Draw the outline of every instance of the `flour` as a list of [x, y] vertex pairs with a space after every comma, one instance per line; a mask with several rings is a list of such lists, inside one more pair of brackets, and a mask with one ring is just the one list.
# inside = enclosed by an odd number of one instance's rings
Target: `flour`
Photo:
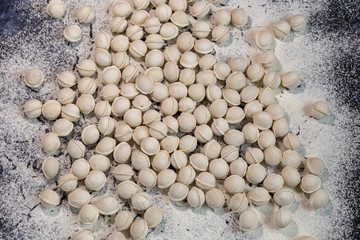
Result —
[[[251, 25], [244, 26], [245, 31], [230, 26], [231, 42], [216, 48], [218, 60], [227, 61], [232, 57], [241, 55], [255, 58], [258, 54], [252, 39], [254, 32], [263, 27], [268, 27], [271, 22], [298, 13], [310, 16], [310, 22], [316, 19], [316, 23], [305, 36], [292, 36], [288, 42], [277, 41], [276, 55], [280, 61], [283, 71], [295, 71], [302, 76], [301, 87], [290, 91], [285, 90], [277, 95], [276, 99], [286, 110], [288, 120], [292, 132], [298, 134], [303, 145], [300, 153], [305, 157], [316, 156], [322, 158], [326, 165], [325, 174], [321, 176], [322, 186], [329, 194], [329, 204], [323, 209], [313, 211], [309, 209], [307, 197], [296, 188], [296, 202], [288, 207], [294, 214], [293, 223], [285, 229], [278, 231], [272, 226], [270, 216], [273, 210], [273, 205], [257, 208], [259, 215], [259, 226], [253, 231], [245, 233], [238, 229], [235, 218], [224, 209], [212, 210], [207, 207], [196, 209], [191, 208], [182, 203], [171, 203], [165, 192], [156, 190], [145, 190], [152, 196], [153, 204], [163, 209], [163, 222], [148, 233], [147, 239], [207, 239], [211, 240], [226, 239], [256, 239], [273, 240], [290, 239], [302, 235], [310, 235], [318, 239], [349, 239], [352, 230], [350, 226], [354, 217], [350, 203], [354, 197], [348, 187], [347, 175], [358, 165], [348, 159], [354, 159], [357, 150], [353, 144], [359, 133], [358, 129], [353, 129], [354, 120], [359, 122], [357, 113], [342, 102], [340, 93], [336, 93], [334, 66], [332, 59], [353, 44], [348, 36], [341, 37], [342, 46], [338, 46], [335, 39], [341, 38], [334, 33], [322, 32], [321, 21], [315, 16], [328, 8], [328, 1], [270, 1], [230, 0], [225, 8], [244, 7], [249, 14]], [[28, 14], [23, 23], [24, 27], [14, 34], [5, 35], [0, 50], [1, 107], [0, 122], [0, 149], [2, 178], [0, 192], [0, 210], [3, 216], [0, 217], [2, 239], [66, 239], [81, 228], [92, 230], [102, 239], [115, 230], [113, 225], [114, 217], [101, 217], [93, 227], [79, 224], [77, 212], [70, 208], [64, 195], [60, 206], [52, 210], [44, 210], [39, 204], [38, 193], [47, 187], [56, 190], [56, 182], [45, 180], [41, 172], [41, 163], [45, 157], [40, 148], [40, 139], [44, 132], [49, 131], [52, 124], [42, 118], [31, 120], [23, 116], [22, 106], [28, 98], [37, 98], [43, 102], [47, 99], [55, 98], [59, 88], [56, 81], [56, 73], [66, 70], [74, 70], [76, 61], [90, 56], [94, 47], [93, 40], [96, 33], [106, 29], [110, 18], [108, 10], [112, 1], [108, 0], [94, 2], [89, 0], [73, 1], [66, 1], [68, 10], [64, 18], [60, 20], [51, 19], [45, 14], [46, 2], [33, 0], [28, 2], [19, 1], [15, 6]], [[75, 22], [76, 8], [86, 4], [95, 6], [96, 16], [95, 24], [83, 26], [84, 38], [80, 44], [68, 44], [64, 41], [62, 33], [65, 26]], [[82, 128], [88, 124], [98, 121], [93, 115], [80, 120], [79, 125], [75, 127], [73, 135], [62, 140], [61, 154], [57, 155], [61, 166], [60, 175], [66, 173], [72, 164], [68, 154], [64, 155], [66, 142], [73, 137], [78, 138]], [[325, 121], [318, 121], [307, 116], [303, 111], [310, 102], [321, 100], [328, 102], [333, 116]], [[28, 68], [40, 68], [45, 74], [46, 82], [40, 90], [31, 90], [25, 87], [21, 75]], [[105, 194], [116, 197], [114, 178], [109, 177], [106, 187], [99, 193], [91, 193], [95, 200]], [[128, 210], [131, 204], [124, 202], [122, 208]], [[88, 151], [87, 157], [93, 153]]]

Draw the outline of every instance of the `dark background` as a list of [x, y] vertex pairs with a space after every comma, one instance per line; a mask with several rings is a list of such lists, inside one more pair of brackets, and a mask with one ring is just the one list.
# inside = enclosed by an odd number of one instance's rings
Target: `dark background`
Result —
[[[352, 235], [345, 239], [360, 239], [360, 172], [360, 139], [359, 137], [360, 93], [360, 0], [332, 0], [328, 9], [321, 10], [310, 17], [313, 29], [319, 30], [324, 34], [328, 34], [334, 37], [333, 41], [338, 44], [341, 50], [341, 40], [345, 35], [352, 43], [344, 47], [350, 48], [333, 56], [332, 62], [333, 67], [334, 77], [328, 80], [335, 86], [336, 92], [334, 98], [338, 99], [339, 104], [347, 105], [352, 112], [356, 113], [352, 116], [358, 116], [357, 121], [354, 120], [353, 143], [354, 143], [355, 155], [348, 161], [352, 161], [351, 165], [355, 167], [346, 176], [350, 188], [354, 189], [348, 197], [348, 203], [352, 208], [355, 215], [352, 228]], [[0, 49], [7, 49], [7, 46], [1, 41], [3, 37], [14, 34], [24, 28], [31, 29], [34, 33], [44, 24], [43, 20], [38, 17], [29, 14], [29, 9], [19, 4], [23, 0], [0, 0]], [[12, 226], [2, 218], [0, 212], [0, 227], [1, 231], [6, 231], [6, 229], [12, 229], [17, 226]], [[0, 164], [0, 180], [3, 171]], [[272, 0], [276, 3], [282, 1]], [[0, 55], [0, 59], [5, 57]]]

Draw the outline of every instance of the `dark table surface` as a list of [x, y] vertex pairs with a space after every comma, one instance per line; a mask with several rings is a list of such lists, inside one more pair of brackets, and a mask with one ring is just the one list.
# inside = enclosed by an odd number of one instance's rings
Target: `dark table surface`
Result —
[[[360, 140], [359, 136], [360, 92], [360, 0], [331, 0], [330, 7], [326, 9], [318, 11], [312, 16], [310, 16], [313, 28], [321, 29], [324, 34], [328, 33], [335, 37], [333, 41], [341, 45], [342, 39], [347, 38], [351, 44], [346, 46], [346, 51], [338, 52], [331, 60], [333, 67], [333, 78], [327, 80], [336, 87], [336, 96], [332, 96], [338, 99], [339, 103], [349, 107], [355, 114], [358, 118], [354, 120], [353, 124], [354, 132], [353, 138], [354, 148], [354, 153], [349, 161], [353, 163], [354, 168], [346, 176], [349, 183], [349, 188], [353, 189], [354, 193], [348, 197], [349, 203], [353, 210], [355, 217], [353, 223], [353, 231], [351, 235], [347, 236], [347, 239], [360, 239], [360, 166]], [[5, 60], [7, 50], [15, 46], [4, 45], [2, 39], [15, 34], [19, 31], [28, 31], [34, 32], [39, 31], [43, 23], [43, 19], [37, 16], [29, 15], [30, 10], [26, 8], [25, 0], [0, 0], [0, 60]], [[6, 234], [17, 227], [14, 223], [10, 221], [0, 211], [0, 238], [5, 238]], [[3, 173], [6, 171], [2, 155], [5, 151], [0, 151], [0, 185], [10, 182], [9, 176]], [[0, 141], [5, 141], [6, 129], [2, 128], [0, 134]], [[3, 98], [0, 104], [5, 104], [4, 95], [0, 92], [0, 99]], [[3, 89], [2, 82], [0, 82], [0, 90]], [[283, 2], [277, 0], [273, 2]], [[0, 195], [0, 204], [2, 198]]]

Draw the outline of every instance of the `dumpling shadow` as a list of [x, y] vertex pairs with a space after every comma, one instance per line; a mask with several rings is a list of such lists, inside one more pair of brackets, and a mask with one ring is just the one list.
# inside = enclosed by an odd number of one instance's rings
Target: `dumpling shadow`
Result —
[[285, 228], [277, 230], [283, 235], [287, 237], [292, 238], [296, 237], [299, 233], [299, 228], [295, 221], [293, 221]]
[[289, 89], [288, 91], [289, 91], [293, 94], [303, 93], [305, 90], [307, 84], [306, 83], [302, 78], [300, 81], [299, 87], [298, 85], [297, 87], [293, 89]]
[[61, 205], [55, 206], [57, 207], [50, 208], [46, 208], [41, 205], [40, 205], [42, 210], [45, 215], [51, 216], [53, 217], [59, 215], [61, 207]]
[[332, 215], [332, 214], [334, 211], [334, 206], [331, 200], [332, 199], [329, 199], [327, 205], [326, 205], [322, 208], [315, 210], [316, 215], [323, 216], [327, 216]]

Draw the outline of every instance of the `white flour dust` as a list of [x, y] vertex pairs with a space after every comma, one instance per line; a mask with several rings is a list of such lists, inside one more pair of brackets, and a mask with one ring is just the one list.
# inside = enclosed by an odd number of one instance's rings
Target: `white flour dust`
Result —
[[[91, 229], [102, 239], [115, 230], [112, 218], [101, 217], [95, 226], [87, 227], [79, 223], [76, 211], [70, 209], [64, 196], [60, 206], [51, 211], [44, 210], [39, 204], [38, 193], [46, 187], [56, 190], [56, 181], [46, 181], [41, 172], [41, 163], [45, 157], [40, 148], [40, 137], [52, 126], [48, 121], [30, 120], [22, 114], [22, 105], [28, 98], [36, 98], [42, 101], [56, 97], [57, 90], [56, 73], [66, 70], [72, 70], [77, 58], [82, 59], [91, 55], [94, 34], [106, 29], [111, 16], [107, 13], [112, 0], [95, 1], [85, 0], [75, 1], [65, 1], [69, 10], [63, 20], [52, 20], [45, 14], [46, 2], [33, 0], [17, 6], [28, 10], [34, 19], [40, 18], [41, 27], [35, 29], [25, 28], [3, 39], [9, 48], [0, 50], [0, 89], [2, 93], [0, 106], [0, 129], [3, 136], [0, 142], [0, 152], [2, 168], [6, 177], [0, 181], [4, 187], [0, 189], [0, 210], [5, 217], [0, 217], [1, 221], [7, 221], [3, 230], [3, 239], [67, 239], [75, 232], [83, 228]], [[290, 226], [283, 230], [276, 230], [272, 225], [269, 216], [274, 208], [271, 204], [257, 209], [260, 218], [259, 225], [255, 230], [247, 233], [240, 231], [233, 217], [224, 209], [214, 211], [205, 206], [200, 209], [189, 208], [185, 204], [171, 203], [167, 196], [159, 193], [156, 189], [147, 190], [152, 196], [153, 204], [163, 209], [163, 222], [151, 231], [146, 239], [182, 240], [187, 239], [201, 240], [236, 239], [256, 239], [273, 240], [292, 239], [302, 235], [310, 235], [318, 239], [342, 239], [352, 231], [347, 225], [352, 221], [353, 215], [345, 197], [348, 192], [344, 176], [351, 167], [347, 161], [354, 149], [350, 149], [352, 138], [352, 129], [348, 127], [354, 117], [352, 112], [333, 98], [334, 86], [327, 79], [333, 78], [333, 67], [330, 61], [335, 51], [339, 50], [331, 34], [322, 33], [319, 29], [311, 29], [307, 35], [295, 37], [288, 42], [277, 41], [276, 54], [281, 63], [283, 71], [294, 71], [300, 74], [302, 78], [301, 87], [290, 91], [284, 91], [277, 95], [277, 100], [286, 110], [292, 133], [298, 133], [303, 145], [301, 152], [303, 157], [316, 156], [324, 160], [327, 168], [325, 174], [321, 176], [322, 186], [329, 194], [329, 204], [323, 209], [317, 211], [309, 210], [307, 197], [297, 189], [297, 202], [288, 207], [295, 215]], [[216, 47], [219, 60], [227, 61], [234, 56], [255, 56], [257, 51], [253, 45], [251, 35], [258, 29], [275, 21], [297, 13], [312, 16], [317, 12], [327, 8], [327, 1], [272, 1], [230, 0], [225, 8], [241, 7], [248, 11], [252, 26], [244, 31], [231, 27], [231, 44]], [[75, 22], [75, 13], [77, 8], [86, 4], [92, 5], [97, 13], [94, 25], [82, 27], [85, 36], [81, 44], [73, 46], [65, 43], [62, 33], [64, 26]], [[305, 115], [304, 109], [311, 101], [323, 100], [329, 103], [333, 116], [326, 121], [317, 121]], [[21, 77], [23, 72], [30, 68], [40, 68], [45, 74], [46, 82], [40, 90], [35, 92], [25, 87]], [[110, 175], [106, 189], [96, 194], [100, 196], [107, 194], [116, 197], [114, 180]], [[70, 156], [62, 154], [58, 157], [61, 165], [61, 174], [67, 172], [71, 165]], [[95, 118], [88, 117], [81, 120], [74, 132], [73, 136], [78, 136], [83, 126], [90, 122], [95, 122]], [[61, 153], [66, 152], [65, 143], [71, 136], [63, 141]], [[124, 203], [122, 208], [126, 209], [130, 207], [128, 203]], [[27, 19], [30, 25], [33, 19]]]

